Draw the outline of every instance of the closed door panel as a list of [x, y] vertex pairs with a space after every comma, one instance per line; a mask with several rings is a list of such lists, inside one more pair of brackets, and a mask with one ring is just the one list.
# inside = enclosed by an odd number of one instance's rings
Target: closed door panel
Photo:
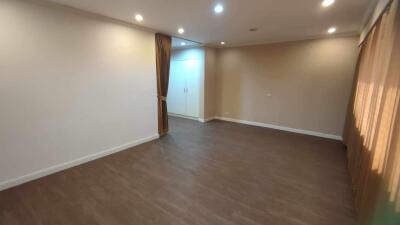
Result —
[[170, 72], [169, 87], [167, 100], [168, 108], [168, 112], [170, 113], [182, 115], [186, 115], [186, 92], [185, 94], [186, 86], [186, 79], [183, 72], [181, 68], [182, 68], [184, 63], [181, 61], [172, 61], [171, 63]]
[[186, 79], [186, 86], [187, 90], [186, 97], [187, 95], [186, 102], [187, 102], [186, 107], [186, 115], [192, 117], [199, 117], [200, 92], [200, 82], [201, 68], [200, 61], [198, 60], [185, 60], [184, 63], [183, 68], [183, 72]]

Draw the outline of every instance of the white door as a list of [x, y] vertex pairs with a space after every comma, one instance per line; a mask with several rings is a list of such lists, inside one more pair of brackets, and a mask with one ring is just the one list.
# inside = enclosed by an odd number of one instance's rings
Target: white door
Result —
[[199, 60], [185, 60], [184, 62], [184, 66], [183, 70], [185, 74], [186, 82], [186, 115], [192, 117], [199, 117], [199, 108], [200, 92], [199, 94], [200, 86], [200, 79], [201, 69]]
[[201, 72], [201, 66], [199, 60], [179, 60], [171, 62], [170, 75], [168, 95], [167, 100], [168, 108], [168, 112], [175, 114], [192, 117], [199, 117], [200, 78]]
[[168, 93], [167, 100], [167, 104], [168, 112], [171, 113], [175, 114], [184, 115], [186, 114], [186, 96], [185, 92], [186, 88], [186, 81], [184, 77], [183, 71], [179, 68], [182, 68], [183, 62], [181, 61], [171, 61], [170, 75]]

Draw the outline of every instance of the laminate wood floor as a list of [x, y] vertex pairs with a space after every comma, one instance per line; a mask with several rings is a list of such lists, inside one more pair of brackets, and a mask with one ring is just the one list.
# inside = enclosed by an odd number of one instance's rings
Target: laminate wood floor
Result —
[[349, 176], [346, 169], [345, 152], [340, 142], [320, 138], [220, 121], [215, 121], [205, 124], [184, 119], [170, 118], [171, 133], [165, 137], [101, 159], [7, 190], [0, 192], [0, 225], [197, 225], [355, 225]]

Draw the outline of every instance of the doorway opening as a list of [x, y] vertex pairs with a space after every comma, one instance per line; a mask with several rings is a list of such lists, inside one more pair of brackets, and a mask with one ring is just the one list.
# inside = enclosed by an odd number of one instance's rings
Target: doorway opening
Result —
[[[201, 92], [203, 84], [204, 74], [204, 50], [198, 47], [197, 43], [190, 45], [190, 42], [185, 40], [180, 40], [176, 38], [173, 38], [173, 44], [175, 39], [175, 46], [173, 46], [171, 54], [169, 82], [167, 103], [168, 107], [168, 115], [171, 117], [178, 117], [195, 120], [200, 120], [201, 112], [202, 99]], [[181, 44], [185, 42], [185, 46]]]

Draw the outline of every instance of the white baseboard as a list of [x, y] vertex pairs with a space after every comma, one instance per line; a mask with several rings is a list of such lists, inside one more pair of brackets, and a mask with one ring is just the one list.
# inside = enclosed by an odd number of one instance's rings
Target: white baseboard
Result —
[[208, 122], [215, 119], [214, 117], [206, 118], [201, 118], [193, 117], [182, 115], [172, 113], [168, 113], [169, 116], [180, 118], [188, 119], [198, 121], [204, 123]]
[[86, 156], [70, 161], [43, 169], [23, 176], [4, 181], [0, 183], [0, 191], [16, 186], [57, 172], [73, 167], [110, 155], [133, 147], [159, 138], [159, 134], [156, 134], [151, 136], [144, 138], [128, 143], [106, 150], [90, 155]]
[[206, 123], [211, 121], [215, 119], [214, 117], [209, 117], [211, 118], [206, 118], [202, 119], [204, 118], [199, 118], [199, 121], [203, 123]]
[[176, 114], [172, 113], [168, 113], [168, 117], [169, 116], [180, 118], [188, 119], [198, 121], [200, 121], [200, 118], [187, 116], [183, 115]]
[[330, 139], [342, 141], [343, 138], [340, 136], [331, 134], [327, 134], [319, 132], [312, 131], [299, 129], [281, 126], [270, 124], [257, 122], [242, 120], [224, 117], [217, 117], [213, 118], [215, 119], [232, 122], [255, 126], [268, 128], [285, 131], [302, 134], [320, 137]]

